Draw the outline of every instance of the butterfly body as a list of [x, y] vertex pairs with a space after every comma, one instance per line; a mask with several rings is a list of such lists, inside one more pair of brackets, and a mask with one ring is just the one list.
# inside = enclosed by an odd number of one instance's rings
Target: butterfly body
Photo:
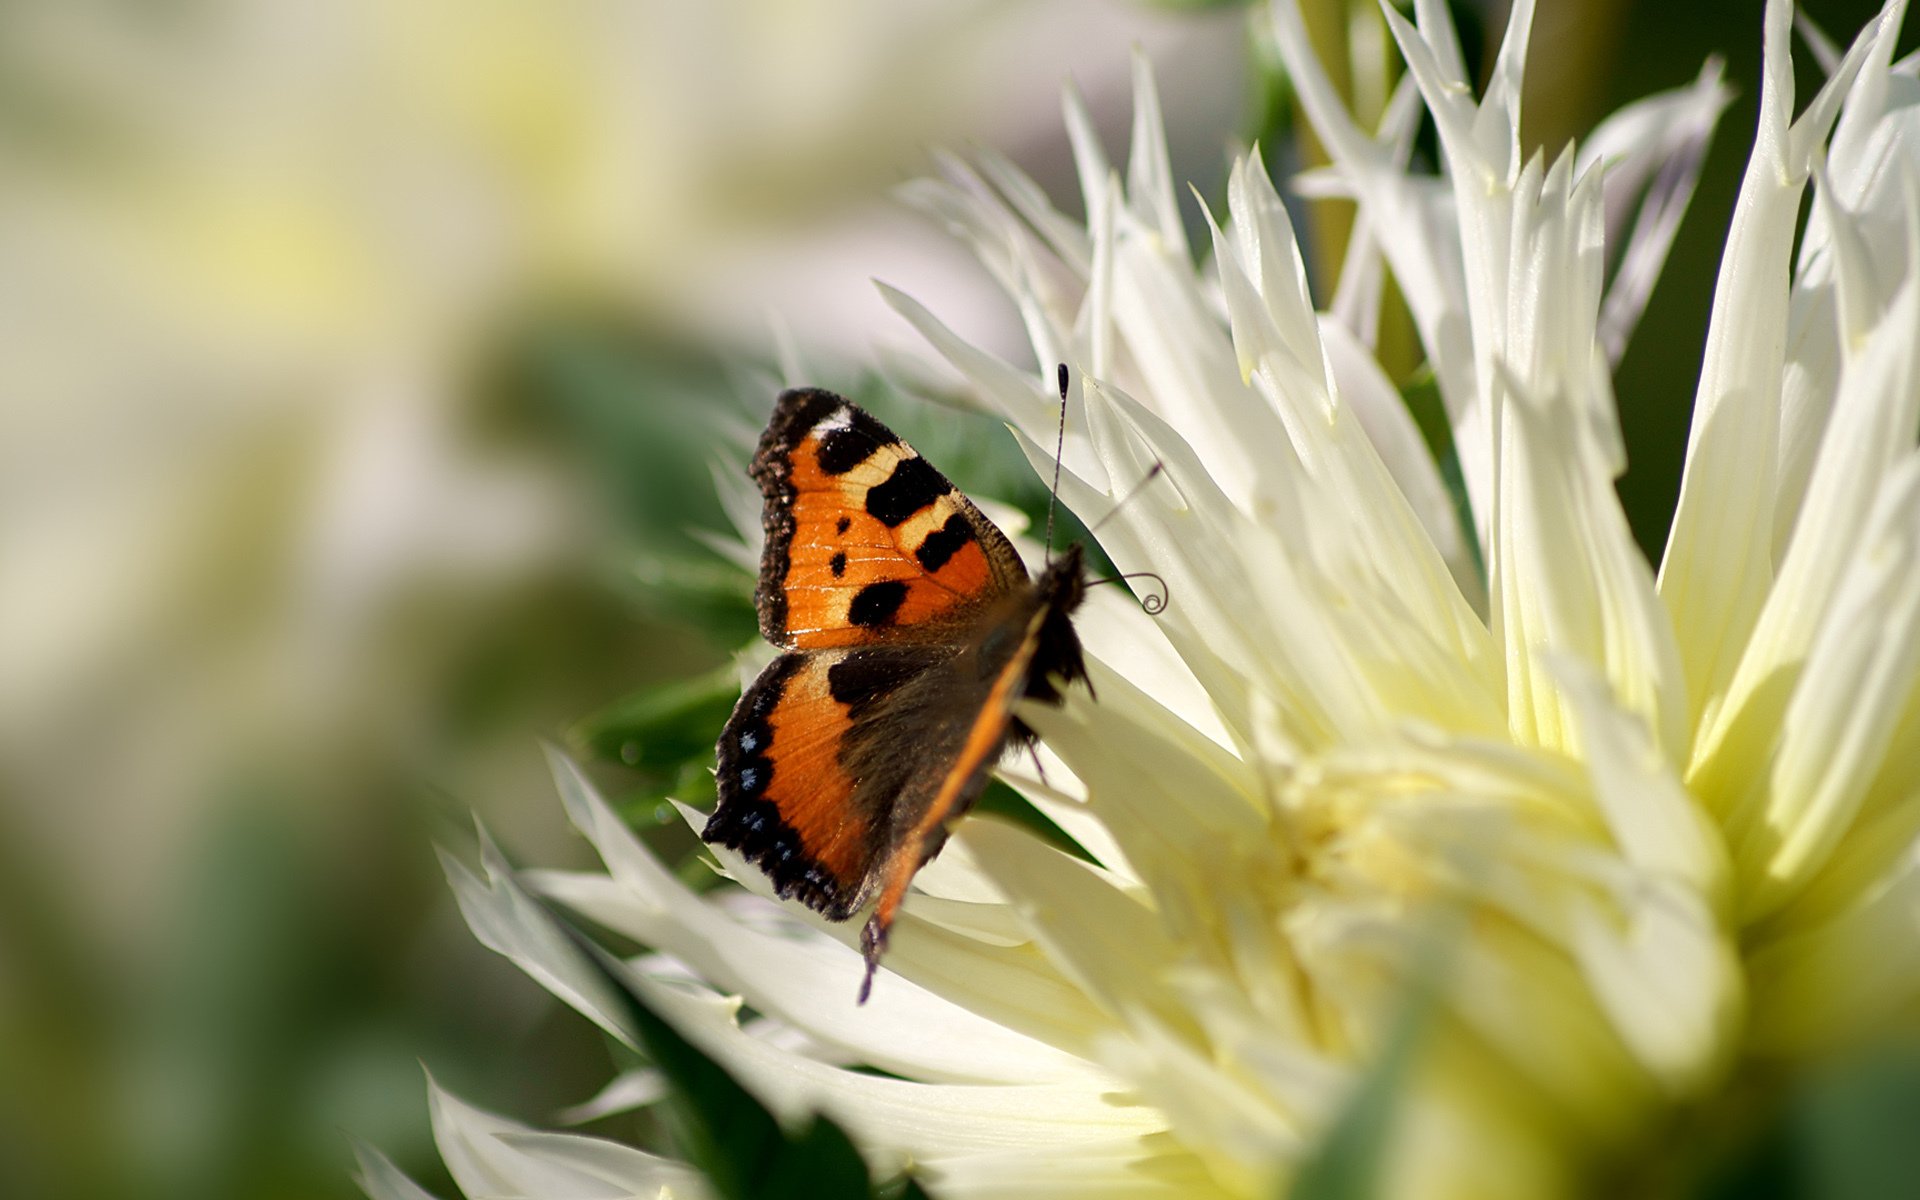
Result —
[[785, 650], [744, 693], [718, 742], [718, 805], [703, 832], [705, 840], [736, 849], [768, 875], [777, 891], [839, 921], [878, 901], [862, 936], [871, 974], [912, 874], [938, 852], [952, 823], [974, 803], [1008, 742], [1029, 743], [1033, 734], [1013, 713], [1020, 699], [1059, 703], [1061, 684], [1086, 679], [1081, 649], [1070, 619], [1087, 586], [1078, 546], [1070, 548], [1032, 580], [1005, 535], [916, 452], [862, 410], [829, 391], [801, 390], [782, 394], [750, 470], [763, 491], [766, 540], [756, 599], [763, 636]]

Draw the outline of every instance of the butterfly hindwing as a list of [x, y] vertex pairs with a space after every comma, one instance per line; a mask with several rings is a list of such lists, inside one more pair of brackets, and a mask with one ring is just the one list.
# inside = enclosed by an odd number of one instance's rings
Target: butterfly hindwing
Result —
[[833, 652], [785, 654], [769, 665], [741, 697], [719, 740], [716, 781], [719, 801], [703, 832], [704, 839], [736, 849], [767, 873], [781, 897], [798, 899], [832, 919], [844, 920], [857, 909], [885, 828], [853, 806], [854, 780], [839, 756], [853, 722], [849, 706], [832, 700], [829, 676]]
[[870, 644], [929, 623], [958, 618], [970, 608], [1027, 583], [1025, 571], [1008, 541], [949, 481], [885, 426], [834, 393], [814, 389], [783, 392], [751, 467], [765, 498], [765, 544], [757, 602], [764, 636], [778, 646], [805, 648]]
[[981, 681], [970, 657], [936, 645], [910, 644], [795, 652], [780, 656], [742, 696], [720, 739], [717, 781], [720, 801], [702, 836], [738, 850], [768, 874], [781, 896], [800, 900], [833, 920], [846, 919], [868, 900], [937, 792], [942, 775], [926, 771], [927, 763], [958, 757], [974, 707], [990, 692], [991, 680]]

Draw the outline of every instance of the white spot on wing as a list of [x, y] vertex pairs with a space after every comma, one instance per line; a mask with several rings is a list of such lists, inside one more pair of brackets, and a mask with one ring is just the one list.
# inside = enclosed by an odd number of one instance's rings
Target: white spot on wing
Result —
[[820, 421], [814, 429], [814, 434], [822, 434], [850, 427], [852, 420], [852, 412], [850, 406], [842, 405]]

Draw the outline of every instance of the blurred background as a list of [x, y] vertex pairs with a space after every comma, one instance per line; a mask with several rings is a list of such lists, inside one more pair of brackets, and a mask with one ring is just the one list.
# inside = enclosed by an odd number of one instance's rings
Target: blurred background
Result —
[[[660, 797], [711, 798], [704, 765], [733, 696], [727, 656], [753, 636], [749, 576], [708, 545], [725, 527], [711, 472], [737, 470], [786, 363], [870, 403], [969, 489], [1035, 506], [1045, 497], [992, 424], [929, 416], [874, 372], [915, 343], [872, 288], [877, 277], [924, 300], [962, 333], [1022, 361], [1017, 317], [957, 244], [889, 196], [944, 147], [1004, 152], [1077, 212], [1057, 93], [1072, 78], [1116, 154], [1125, 145], [1132, 50], [1154, 64], [1179, 177], [1218, 197], [1229, 150], [1259, 140], [1285, 173], [1313, 159], [1244, 5], [1094, 0], [15, 0], [0, 4], [0, 1197], [353, 1197], [347, 1134], [382, 1147], [421, 1181], [450, 1192], [429, 1141], [421, 1065], [473, 1103], [542, 1122], [590, 1097], [610, 1073], [599, 1036], [465, 933], [432, 850], [467, 845], [476, 812], [522, 863], [583, 863], [546, 779], [538, 740], [565, 744], [661, 839]], [[1666, 276], [1617, 379], [1632, 466], [1620, 488], [1643, 544], [1657, 554], [1673, 497], [1719, 242], [1754, 123], [1760, 0], [1541, 0], [1528, 139], [1552, 148], [1626, 100], [1687, 82], [1717, 52], [1737, 90]], [[1305, 2], [1333, 62], [1386, 53], [1374, 3]], [[1303, 210], [1316, 286], [1337, 257], [1346, 214]], [[1809, 15], [1843, 41], [1876, 10], [1867, 0], [1815, 0]], [[1470, 51], [1499, 34], [1503, 5], [1456, 3]]]

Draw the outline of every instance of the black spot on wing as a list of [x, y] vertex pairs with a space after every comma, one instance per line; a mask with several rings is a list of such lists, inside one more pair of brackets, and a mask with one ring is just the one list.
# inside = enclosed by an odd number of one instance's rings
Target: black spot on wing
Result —
[[943, 526], [926, 537], [914, 553], [923, 568], [930, 572], [936, 572], [950, 560], [952, 556], [973, 539], [972, 531], [964, 516], [957, 512], [950, 516]]
[[834, 663], [828, 670], [828, 687], [834, 700], [846, 706], [852, 719], [859, 720], [870, 707], [928, 668], [931, 662], [926, 654], [905, 654], [888, 650], [855, 650]]
[[898, 444], [899, 438], [862, 410], [848, 404], [844, 410], [845, 424], [824, 433], [821, 438], [817, 457], [820, 469], [828, 475], [841, 475], [860, 465], [877, 449]]
[[834, 554], [829, 562], [831, 573], [836, 578], [843, 577], [847, 563], [847, 557], [844, 551], [839, 551]]
[[856, 593], [849, 606], [848, 619], [854, 625], [865, 628], [875, 628], [890, 624], [908, 595], [908, 584], [899, 580], [887, 580], [868, 584]]
[[811, 430], [848, 404], [845, 399], [830, 391], [812, 388], [787, 390], [778, 397], [770, 420], [761, 440], [757, 458], [783, 458], [799, 445]]
[[865, 503], [868, 513], [890, 528], [898, 526], [951, 490], [951, 485], [925, 460], [916, 455], [898, 461], [888, 479], [868, 490]]
[[843, 535], [847, 533], [851, 526], [851, 519], [843, 515], [837, 519], [835, 528], [838, 535]]

